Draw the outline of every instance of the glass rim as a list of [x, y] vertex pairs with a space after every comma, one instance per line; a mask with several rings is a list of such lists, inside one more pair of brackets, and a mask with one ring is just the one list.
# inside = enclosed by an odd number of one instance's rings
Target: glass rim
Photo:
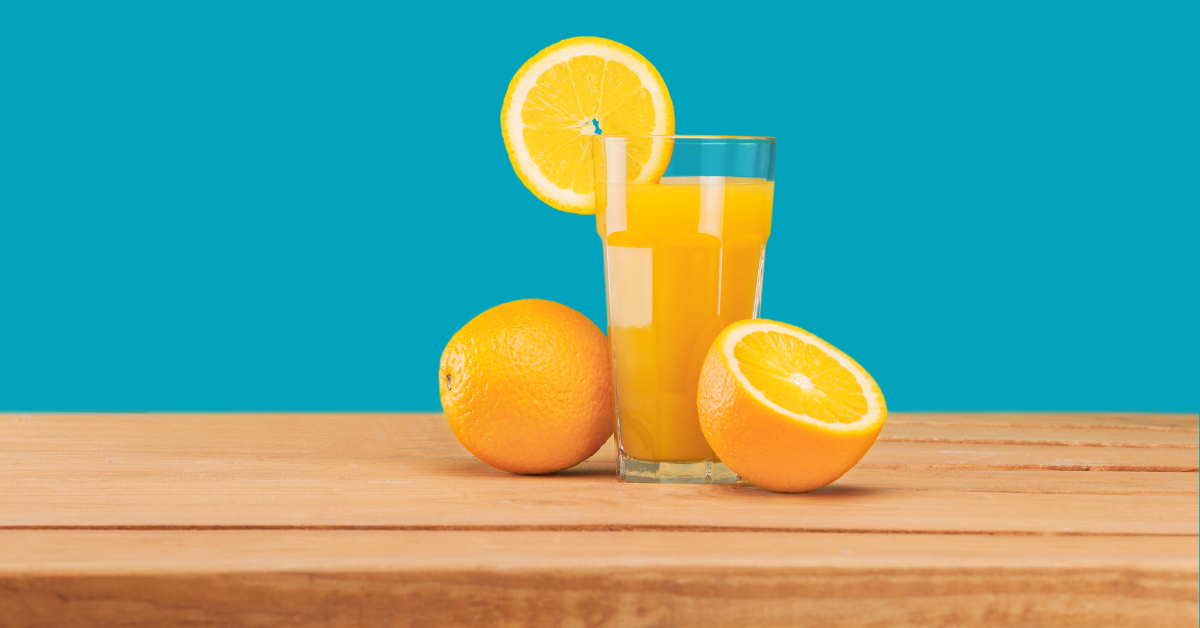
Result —
[[594, 134], [593, 137], [601, 139], [612, 137], [613, 138], [650, 139], [687, 139], [710, 140], [721, 140], [713, 143], [736, 143], [740, 141], [748, 141], [752, 143], [777, 143], [777, 138], [770, 136], [732, 136], [710, 135], [663, 135], [641, 134], [602, 134]]

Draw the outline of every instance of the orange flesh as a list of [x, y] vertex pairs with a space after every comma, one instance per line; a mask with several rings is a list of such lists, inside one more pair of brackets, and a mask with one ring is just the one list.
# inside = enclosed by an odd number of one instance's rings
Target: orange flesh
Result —
[[741, 372], [755, 389], [761, 391], [768, 400], [790, 411], [830, 423], [852, 423], [860, 419], [869, 409], [862, 387], [852, 373], [823, 351], [795, 337], [776, 332], [755, 331], [742, 338], [734, 348], [734, 357]]
[[[524, 143], [543, 176], [564, 188], [569, 188], [578, 193], [593, 192], [593, 167], [589, 156], [593, 119], [608, 133], [618, 132], [630, 134], [651, 133], [655, 127], [655, 113], [650, 93], [642, 84], [636, 73], [621, 63], [594, 56], [578, 56], [553, 66], [544, 72], [530, 91], [521, 111], [522, 122], [528, 125], [523, 131]], [[639, 172], [649, 157], [649, 145], [629, 146], [629, 172]]]

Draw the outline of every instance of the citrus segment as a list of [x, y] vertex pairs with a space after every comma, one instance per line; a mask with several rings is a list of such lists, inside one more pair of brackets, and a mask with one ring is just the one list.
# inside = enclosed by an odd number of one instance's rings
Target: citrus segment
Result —
[[[522, 66], [510, 83], [501, 114], [503, 135], [513, 168], [530, 190], [545, 202], [561, 210], [585, 214], [595, 213], [594, 176], [591, 157], [591, 141], [598, 128], [605, 134], [628, 135], [669, 135], [674, 133], [673, 107], [667, 89], [656, 69], [640, 54], [617, 42], [595, 37], [578, 37], [559, 42], [539, 52]], [[647, 146], [630, 146], [626, 169], [632, 181], [654, 181], [663, 174], [669, 157], [669, 147], [663, 141]]]
[[774, 321], [750, 320], [735, 322], [718, 335], [704, 361], [696, 400], [702, 431], [713, 450], [731, 470], [765, 489], [788, 492], [808, 491], [829, 484], [854, 466], [871, 447], [886, 421], [886, 405], [879, 387], [867, 372], [850, 357], [803, 329]]

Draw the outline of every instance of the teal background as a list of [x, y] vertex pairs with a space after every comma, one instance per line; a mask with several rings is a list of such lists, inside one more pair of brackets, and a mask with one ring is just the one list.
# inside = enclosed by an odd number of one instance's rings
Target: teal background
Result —
[[444, 342], [477, 312], [528, 296], [560, 301], [604, 324], [600, 250], [592, 219], [553, 211], [527, 192], [510, 168], [497, 123], [508, 80], [530, 55], [567, 36], [596, 35], [626, 43], [653, 61], [671, 89], [680, 133], [769, 134], [779, 138], [775, 224], [767, 257], [762, 315], [806, 327], [848, 352], [876, 376], [893, 410], [1105, 410], [1196, 411], [1197, 213], [1200, 209], [1198, 3], [1017, 2], [1013, 3], [598, 3], [475, 7], [453, 3], [163, 3], [9, 3], [0, 8], [0, 410], [433, 410], [439, 407], [435, 370]]

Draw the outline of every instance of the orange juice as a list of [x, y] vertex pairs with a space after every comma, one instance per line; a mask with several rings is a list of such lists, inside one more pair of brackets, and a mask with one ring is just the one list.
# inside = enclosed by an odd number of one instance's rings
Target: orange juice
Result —
[[[696, 406], [699, 373], [706, 353], [719, 332], [735, 321], [756, 317], [761, 291], [761, 265], [770, 228], [774, 184], [764, 178], [706, 177], [663, 177], [659, 183], [629, 183], [622, 186], [625, 199], [608, 198], [598, 204], [597, 229], [604, 243], [609, 321], [616, 373], [617, 417], [621, 447], [627, 457], [653, 462], [690, 462], [716, 458], [700, 430]], [[598, 185], [598, 195], [607, 192]]]

